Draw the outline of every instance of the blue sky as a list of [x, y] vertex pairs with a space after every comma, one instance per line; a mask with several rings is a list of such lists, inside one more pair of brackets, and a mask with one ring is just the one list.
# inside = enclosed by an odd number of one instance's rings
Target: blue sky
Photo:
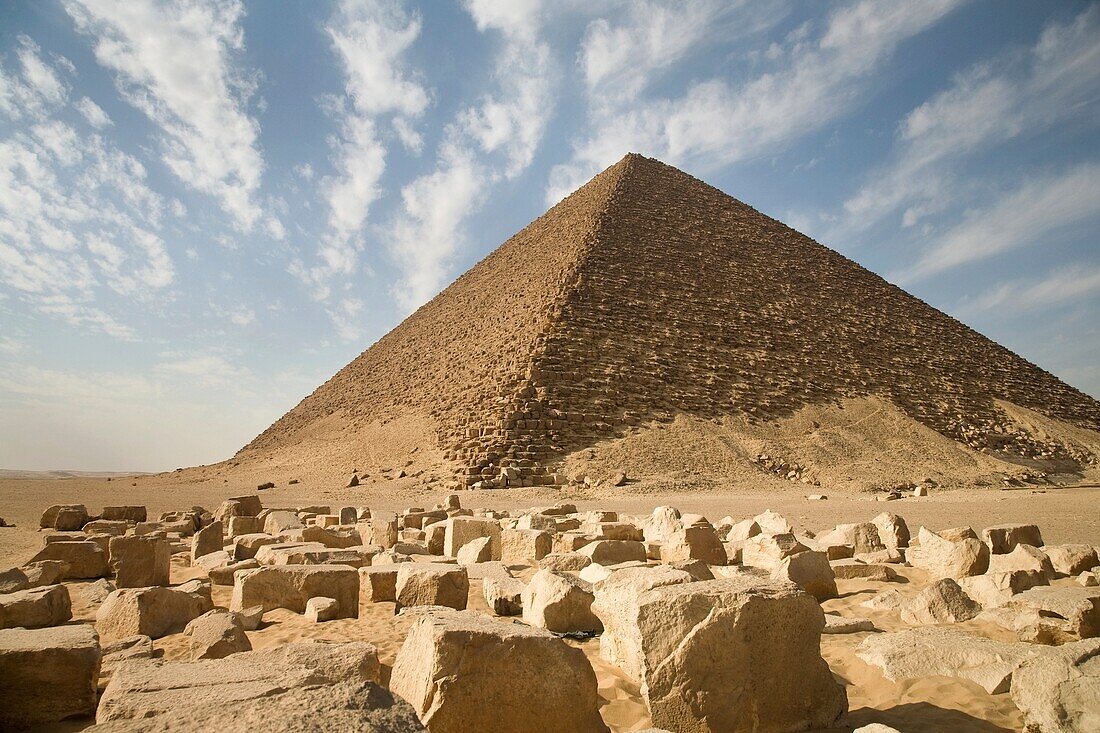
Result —
[[340, 0], [294, 4], [216, 0], [47, 0], [0, 4], [0, 467], [155, 470], [224, 459], [441, 288], [568, 192], [630, 150], [661, 158], [813, 236], [1088, 392], [1100, 397], [1100, 6], [1091, 3], [930, 0], [926, 2], [604, 2]]

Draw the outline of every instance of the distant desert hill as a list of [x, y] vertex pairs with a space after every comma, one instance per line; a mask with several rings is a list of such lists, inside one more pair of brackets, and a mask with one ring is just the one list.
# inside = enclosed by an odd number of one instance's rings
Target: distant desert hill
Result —
[[377, 457], [415, 454], [453, 471], [465, 485], [560, 485], [569, 470], [593, 461], [644, 462], [652, 472], [768, 473], [796, 479], [842, 479], [865, 469], [886, 480], [963, 465], [974, 475], [1013, 465], [1065, 471], [1096, 464], [1100, 451], [1100, 403], [1008, 350], [826, 247], [673, 167], [631, 153], [530, 224], [355, 359], [239, 452], [235, 463], [340, 461], [335, 474]]

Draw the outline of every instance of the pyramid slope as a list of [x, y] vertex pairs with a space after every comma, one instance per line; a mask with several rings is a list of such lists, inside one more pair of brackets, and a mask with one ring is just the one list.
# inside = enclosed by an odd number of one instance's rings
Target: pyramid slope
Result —
[[498, 477], [501, 465], [532, 484], [556, 482], [550, 471], [565, 452], [623, 432], [628, 426], [683, 414], [713, 419], [733, 415], [765, 419], [786, 417], [803, 407], [867, 395], [885, 398], [917, 421], [963, 444], [1025, 456], [1094, 459], [1023, 433], [1006, 438], [1002, 427], [1013, 422], [995, 401], [1003, 400], [1091, 430], [1100, 429], [1100, 403], [844, 257], [673, 167], [630, 154], [507, 242], [326, 383], [246, 448], [257, 450], [291, 441], [313, 422], [336, 413], [352, 423], [416, 412], [435, 419], [439, 444], [471, 482]]

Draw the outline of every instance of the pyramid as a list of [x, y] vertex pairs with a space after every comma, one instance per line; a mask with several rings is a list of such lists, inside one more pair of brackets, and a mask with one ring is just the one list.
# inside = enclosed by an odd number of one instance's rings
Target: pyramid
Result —
[[1005, 438], [1005, 402], [1090, 431], [1100, 430], [1100, 403], [841, 255], [676, 168], [630, 153], [523, 229], [355, 359], [240, 451], [253, 456], [301, 441], [318, 424], [354, 426], [412, 415], [427, 417], [444, 458], [467, 485], [550, 485], [564, 482], [560, 462], [569, 452], [681, 414], [715, 421], [730, 417], [759, 421], [783, 419], [803, 408], [867, 395], [887, 400], [912, 419], [972, 449], [1038, 458], [1095, 462], [1092, 453], [1021, 430]]

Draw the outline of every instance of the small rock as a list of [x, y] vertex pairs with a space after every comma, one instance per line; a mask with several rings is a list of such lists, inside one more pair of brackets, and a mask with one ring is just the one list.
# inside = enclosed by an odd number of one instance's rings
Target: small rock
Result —
[[334, 620], [339, 617], [339, 606], [336, 599], [319, 596], [312, 598], [307, 602], [304, 617], [309, 621], [316, 623], [324, 622]]

